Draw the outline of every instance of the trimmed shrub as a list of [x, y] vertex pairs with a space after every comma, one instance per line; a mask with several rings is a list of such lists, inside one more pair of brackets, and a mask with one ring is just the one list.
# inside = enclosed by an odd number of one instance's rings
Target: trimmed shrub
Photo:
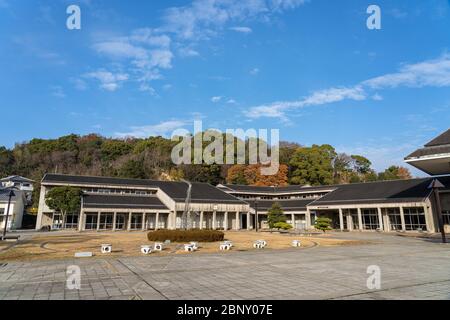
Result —
[[291, 224], [284, 222], [278, 222], [274, 224], [274, 228], [279, 229], [285, 230], [289, 230], [293, 228]]
[[188, 242], [192, 241], [201, 242], [216, 242], [224, 240], [224, 233], [220, 231], [212, 230], [158, 230], [156, 231], [149, 232], [147, 237], [149, 241], [158, 241], [162, 242], [166, 240], [169, 240], [173, 242]]

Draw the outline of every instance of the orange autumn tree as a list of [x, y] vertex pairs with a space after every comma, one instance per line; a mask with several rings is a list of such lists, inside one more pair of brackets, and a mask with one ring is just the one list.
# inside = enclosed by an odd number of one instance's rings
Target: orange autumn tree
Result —
[[277, 173], [278, 174], [266, 176], [261, 174], [261, 169], [262, 165], [257, 164], [255, 165], [235, 165], [230, 168], [227, 173], [227, 183], [234, 184], [240, 184], [256, 186], [284, 186], [288, 185], [288, 169], [287, 165], [281, 164]]

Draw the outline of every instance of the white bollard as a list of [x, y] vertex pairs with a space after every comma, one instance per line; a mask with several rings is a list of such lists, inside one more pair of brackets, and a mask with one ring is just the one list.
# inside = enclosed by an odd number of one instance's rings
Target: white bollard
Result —
[[264, 240], [257, 240], [256, 242], [261, 244], [262, 248], [266, 247], [267, 246], [267, 242]]
[[154, 246], [154, 250], [157, 251], [162, 251], [163, 249], [163, 244], [161, 243], [155, 243]]
[[219, 249], [222, 251], [227, 251], [231, 249], [231, 245], [227, 243], [221, 243]]
[[194, 251], [198, 250], [198, 242], [190, 242], [190, 244], [194, 249]]
[[148, 245], [142, 245], [141, 248], [141, 253], [146, 254], [146, 255], [151, 253], [152, 251], [152, 247]]
[[103, 254], [107, 254], [112, 252], [112, 245], [110, 244], [102, 244], [101, 247], [101, 251]]
[[295, 247], [300, 247], [301, 245], [301, 241], [299, 240], [293, 240], [292, 242], [292, 246]]
[[233, 243], [230, 241], [224, 241], [223, 244], [230, 245], [228, 246], [233, 247]]

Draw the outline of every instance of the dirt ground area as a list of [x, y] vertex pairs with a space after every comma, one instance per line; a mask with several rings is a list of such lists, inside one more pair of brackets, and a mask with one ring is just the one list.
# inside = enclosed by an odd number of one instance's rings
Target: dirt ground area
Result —
[[[147, 232], [128, 232], [106, 233], [99, 232], [97, 233], [50, 234], [34, 235], [31, 239], [12, 242], [0, 243], [0, 261], [19, 261], [42, 260], [73, 258], [76, 252], [92, 252], [94, 256], [99, 257], [139, 256], [143, 255], [140, 251], [140, 245], [154, 245], [147, 238]], [[334, 239], [328, 235], [317, 237], [301, 237], [294, 235], [273, 233], [239, 232], [225, 232], [225, 239], [233, 242], [232, 251], [241, 251], [258, 250], [253, 248], [253, 241], [262, 239], [268, 242], [267, 250], [292, 248], [291, 243], [294, 239], [301, 240], [301, 246], [298, 250], [315, 246], [336, 246], [361, 244], [361, 241]], [[154, 252], [150, 255], [191, 254], [214, 253], [222, 252], [219, 249], [219, 242], [212, 243], [199, 243], [199, 250], [194, 253], [186, 253], [182, 243], [172, 243], [166, 246], [162, 252]], [[101, 254], [101, 244], [112, 244], [112, 254]]]

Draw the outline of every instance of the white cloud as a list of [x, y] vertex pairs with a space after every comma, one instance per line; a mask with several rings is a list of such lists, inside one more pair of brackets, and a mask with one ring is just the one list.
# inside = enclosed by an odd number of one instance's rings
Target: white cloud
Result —
[[252, 71], [251, 69], [249, 73], [252, 75], [256, 75], [259, 74], [260, 71], [259, 68], [253, 68]]
[[231, 98], [231, 100], [230, 98], [227, 102], [227, 104], [236, 104], [237, 103], [236, 100], [235, 100]]
[[264, 117], [286, 119], [285, 112], [292, 109], [296, 109], [310, 106], [314, 106], [337, 102], [347, 99], [358, 101], [366, 99], [366, 96], [363, 90], [360, 86], [349, 88], [333, 88], [314, 92], [309, 96], [297, 101], [283, 101], [277, 102], [267, 105], [262, 105], [250, 108], [250, 110], [245, 112], [249, 118], [259, 118]]
[[221, 96], [215, 96], [211, 98], [211, 102], [216, 103], [220, 102], [221, 101], [223, 97]]
[[248, 27], [232, 27], [228, 29], [231, 29], [229, 30], [235, 31], [241, 33], [247, 34], [252, 33], [252, 29]]
[[195, 57], [200, 55], [199, 52], [191, 48], [185, 47], [184, 48], [180, 48], [178, 51], [180, 56], [183, 57]]
[[157, 94], [155, 89], [148, 84], [146, 83], [142, 83], [140, 86], [139, 90], [143, 92], [146, 92], [153, 96], [156, 96]]
[[[428, 87], [450, 87], [450, 54], [445, 54], [437, 59], [429, 60], [413, 64], [407, 64], [402, 66], [398, 72], [388, 74], [366, 80], [355, 86], [351, 87], [340, 87], [316, 91], [309, 96], [300, 100], [276, 102], [268, 104], [252, 107], [244, 112], [248, 118], [259, 118], [264, 117], [286, 119], [285, 111], [297, 109], [309, 106], [314, 106], [332, 103], [347, 100], [361, 101], [367, 99], [369, 91], [374, 90], [388, 89], [400, 87], [411, 87], [415, 88]], [[378, 101], [383, 99], [381, 95], [377, 92], [372, 97], [372, 99]]]
[[103, 70], [99, 70], [97, 71], [88, 73], [84, 75], [85, 78], [98, 80], [100, 83], [100, 88], [101, 88], [108, 91], [116, 91], [124, 81], [128, 80], [129, 78], [128, 74], [122, 73], [114, 73], [107, 71]]
[[175, 33], [180, 39], [197, 39], [207, 39], [216, 34], [228, 23], [235, 21], [241, 22], [242, 21], [260, 19], [269, 19], [271, 14], [280, 13], [284, 11], [293, 9], [303, 4], [305, 0], [253, 0], [249, 1], [235, 0], [195, 0], [189, 5], [169, 8], [166, 12], [164, 19], [165, 23], [161, 30], [168, 32]]
[[133, 137], [146, 138], [150, 136], [170, 136], [171, 133], [177, 129], [185, 127], [188, 123], [187, 121], [177, 120], [172, 120], [168, 121], [165, 121], [155, 125], [139, 126], [132, 126], [129, 132], [121, 133], [115, 133], [115, 136], [120, 137]]
[[372, 100], [377, 101], [382, 101], [383, 99], [383, 98], [380, 94], [376, 93], [372, 96]]
[[438, 87], [443, 87], [450, 86], [450, 54], [445, 54], [438, 58], [439, 59], [429, 60], [414, 64], [406, 64], [400, 68], [399, 72], [384, 75], [367, 80], [363, 82], [363, 85], [367, 86], [373, 89], [394, 88], [401, 86], [410, 87], [417, 87], [417, 88], [429, 86]]
[[51, 86], [52, 96], [59, 98], [65, 98], [66, 96], [66, 95], [62, 87], [60, 86]]

